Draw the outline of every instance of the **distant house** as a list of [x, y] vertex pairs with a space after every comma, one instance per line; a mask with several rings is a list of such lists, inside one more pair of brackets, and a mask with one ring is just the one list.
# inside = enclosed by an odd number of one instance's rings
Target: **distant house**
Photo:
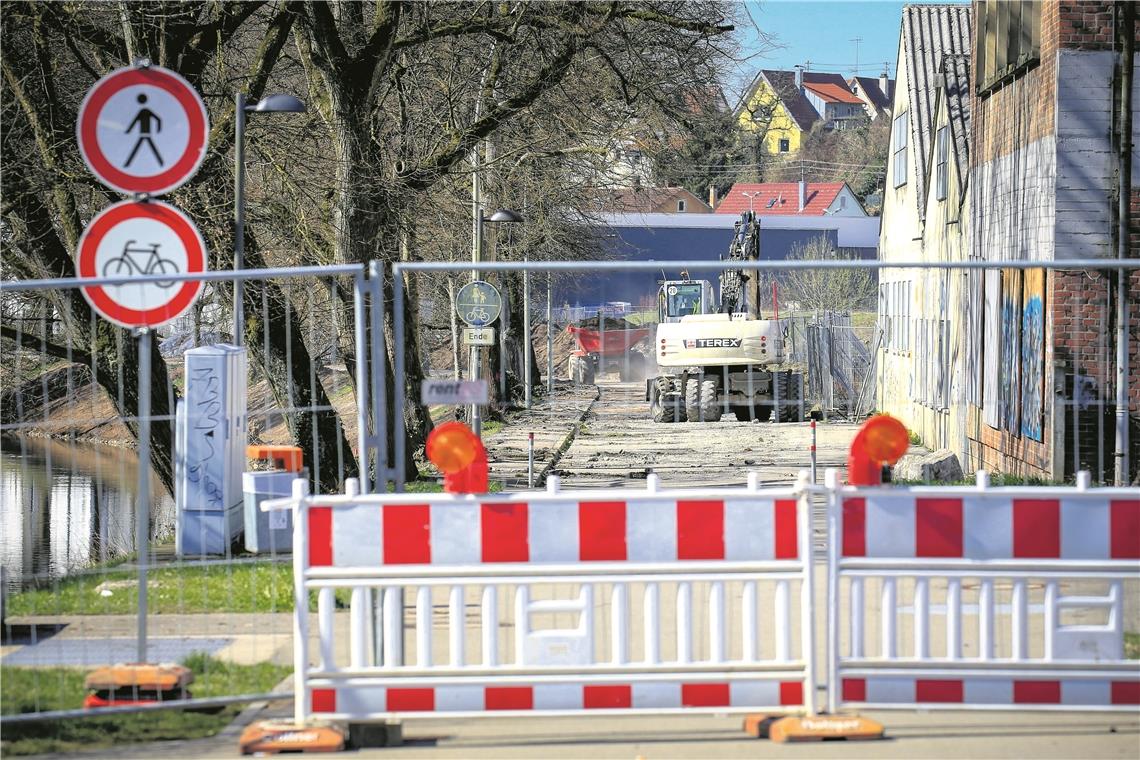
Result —
[[750, 209], [759, 215], [786, 215], [864, 217], [869, 216], [846, 182], [828, 183], [794, 183], [736, 183], [728, 192], [716, 208], [716, 213], [737, 215]]
[[862, 100], [853, 94], [846, 80], [840, 74], [804, 71], [803, 67], [796, 67], [795, 71], [761, 70], [734, 111], [734, 116], [741, 129], [758, 136], [769, 154], [797, 152], [803, 136], [821, 122], [824, 129], [846, 129], [866, 122], [867, 114]]
[[847, 81], [852, 94], [862, 102], [869, 119], [874, 120], [881, 115], [890, 115], [894, 96], [895, 80], [889, 78], [884, 70], [878, 79], [867, 77], [853, 77]]
[[712, 208], [700, 198], [682, 187], [639, 187], [635, 188], [601, 189], [593, 190], [594, 206], [591, 210], [612, 213], [712, 213]]

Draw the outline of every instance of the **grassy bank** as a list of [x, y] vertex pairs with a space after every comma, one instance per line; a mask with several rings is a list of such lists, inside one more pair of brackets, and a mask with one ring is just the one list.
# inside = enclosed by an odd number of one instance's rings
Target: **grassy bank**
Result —
[[[243, 557], [227, 564], [215, 561], [207, 563], [192, 559], [150, 568], [148, 575], [149, 614], [249, 613], [291, 612], [293, 608], [292, 587], [292, 565], [290, 555], [279, 555], [276, 559]], [[137, 607], [137, 573], [128, 563], [134, 558], [120, 558], [41, 587], [12, 593], [7, 600], [8, 617], [135, 614]], [[424, 479], [406, 484], [408, 493], [437, 493], [443, 489], [436, 480]], [[491, 492], [501, 491], [501, 483], [491, 483]], [[379, 538], [361, 537], [379, 544]]]
[[[266, 560], [231, 565], [186, 563], [152, 568], [148, 574], [148, 601], [150, 614], [204, 613], [209, 612], [286, 612], [292, 610], [292, 566], [289, 561], [275, 562]], [[131, 568], [92, 571], [66, 578], [51, 586], [11, 594], [8, 601], [8, 616], [15, 617], [30, 615], [103, 615], [135, 613], [137, 601], [137, 575]]]
[[[230, 723], [243, 706], [232, 705], [212, 714], [169, 711], [135, 715], [122, 715], [4, 726], [0, 754], [11, 756], [105, 748], [124, 743], [196, 739], [214, 735]], [[85, 694], [83, 686], [86, 671], [69, 668], [34, 668], [0, 667], [3, 688], [0, 692], [0, 710], [4, 715], [80, 708]], [[202, 655], [193, 655], [183, 662], [195, 672], [196, 679], [189, 689], [195, 698], [269, 692], [289, 674], [289, 668], [266, 663], [252, 666], [230, 664]]]

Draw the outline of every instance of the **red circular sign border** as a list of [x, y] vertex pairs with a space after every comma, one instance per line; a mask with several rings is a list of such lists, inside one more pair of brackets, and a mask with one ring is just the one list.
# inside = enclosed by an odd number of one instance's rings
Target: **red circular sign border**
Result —
[[[206, 272], [206, 252], [204, 240], [190, 218], [172, 205], [159, 201], [140, 202], [127, 200], [117, 203], [103, 210], [88, 224], [79, 241], [77, 260], [79, 278], [92, 278], [101, 276], [95, 269], [95, 258], [99, 244], [108, 232], [123, 221], [134, 218], [150, 218], [165, 224], [173, 230], [185, 247], [187, 255], [187, 273]], [[81, 292], [93, 309], [110, 322], [127, 328], [160, 326], [180, 317], [196, 300], [203, 286], [202, 281], [182, 281], [179, 292], [162, 306], [146, 310], [128, 308], [115, 302], [101, 285], [82, 286]]]
[[[77, 121], [76, 135], [82, 157], [89, 170], [103, 183], [122, 194], [147, 193], [153, 195], [165, 194], [179, 187], [193, 177], [205, 157], [209, 130], [209, 119], [203, 102], [191, 85], [177, 73], [161, 67], [151, 66], [146, 68], [121, 68], [103, 77], [89, 90], [82, 103]], [[188, 144], [179, 161], [163, 172], [149, 177], [130, 175], [115, 168], [102, 152], [97, 139], [96, 127], [99, 113], [109, 98], [122, 89], [140, 84], [157, 87], [171, 94], [181, 105], [189, 120], [190, 132]]]

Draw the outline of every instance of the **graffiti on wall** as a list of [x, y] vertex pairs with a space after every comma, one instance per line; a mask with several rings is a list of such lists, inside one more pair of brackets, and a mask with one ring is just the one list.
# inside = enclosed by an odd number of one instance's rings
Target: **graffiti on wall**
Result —
[[1021, 328], [1021, 434], [1034, 440], [1041, 441], [1043, 437], [1045, 328], [1044, 321], [1044, 269], [1026, 270], [1023, 274], [1023, 282]]
[[999, 415], [1002, 428], [1009, 431], [1017, 431], [1020, 427], [1020, 408], [1019, 404], [1021, 345], [1020, 337], [1022, 320], [1021, 309], [1022, 294], [1021, 279], [1021, 270], [1003, 268], [1001, 282], [1001, 358], [999, 374], [1000, 411]]

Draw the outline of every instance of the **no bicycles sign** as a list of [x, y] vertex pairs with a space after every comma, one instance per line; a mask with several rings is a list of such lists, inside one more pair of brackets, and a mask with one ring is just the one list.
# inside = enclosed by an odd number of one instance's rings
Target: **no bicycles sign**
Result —
[[147, 281], [83, 286], [81, 291], [94, 310], [111, 322], [126, 327], [157, 327], [182, 315], [196, 300], [203, 286], [201, 281], [159, 279], [161, 275], [177, 275], [201, 273], [206, 270], [207, 256], [204, 242], [195, 225], [185, 214], [169, 204], [155, 201], [145, 202], [125, 201], [113, 205], [98, 214], [86, 228], [79, 241], [78, 274], [80, 278], [133, 278], [148, 277]]
[[81, 154], [89, 169], [107, 186], [122, 193], [164, 194], [182, 185], [195, 174], [205, 155], [209, 136], [209, 121], [203, 101], [194, 88], [175, 72], [158, 66], [140, 65], [116, 70], [100, 79], [85, 96], [79, 112], [76, 134]]

